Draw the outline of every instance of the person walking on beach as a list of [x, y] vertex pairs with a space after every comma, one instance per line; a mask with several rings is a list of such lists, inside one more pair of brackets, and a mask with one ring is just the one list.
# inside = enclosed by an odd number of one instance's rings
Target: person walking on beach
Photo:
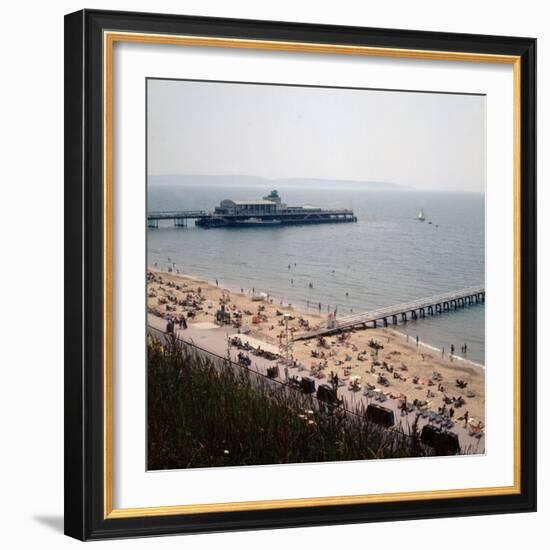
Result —
[[454, 355], [455, 347], [454, 349], [454, 344], [451, 344], [450, 349], [450, 353], [452, 357]]
[[216, 286], [218, 286], [218, 281], [216, 278], [215, 284], [216, 282]]
[[444, 357], [445, 349], [446, 348], [442, 347], [441, 352], [442, 359]]
[[416, 335], [416, 345], [418, 348], [419, 344], [419, 337], [420, 336]]
[[464, 351], [464, 355], [468, 354], [467, 353], [467, 343], [464, 343], [464, 347], [463, 345]]

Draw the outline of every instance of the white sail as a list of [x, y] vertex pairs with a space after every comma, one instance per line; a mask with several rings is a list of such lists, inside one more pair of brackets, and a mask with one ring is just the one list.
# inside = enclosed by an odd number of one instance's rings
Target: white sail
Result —
[[417, 218], [419, 221], [423, 221], [425, 220], [425, 216], [422, 208], [421, 208]]

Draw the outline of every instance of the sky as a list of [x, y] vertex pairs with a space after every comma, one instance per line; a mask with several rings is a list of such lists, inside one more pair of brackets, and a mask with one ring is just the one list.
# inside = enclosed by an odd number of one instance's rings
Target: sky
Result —
[[148, 136], [148, 175], [246, 175], [273, 178], [309, 178], [387, 182], [426, 190], [483, 192], [485, 188], [485, 97], [468, 95], [267, 85], [166, 80], [148, 80], [147, 108]]

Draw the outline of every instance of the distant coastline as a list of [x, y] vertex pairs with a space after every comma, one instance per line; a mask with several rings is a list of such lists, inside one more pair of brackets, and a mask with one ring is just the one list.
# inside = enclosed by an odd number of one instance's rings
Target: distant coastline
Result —
[[361, 188], [376, 191], [407, 191], [416, 190], [413, 186], [398, 184], [392, 182], [351, 180], [301, 177], [289, 178], [265, 178], [260, 176], [240, 175], [191, 175], [187, 174], [175, 175], [148, 175], [148, 183], [153, 186], [160, 185], [166, 186], [191, 185], [221, 185], [228, 186], [237, 185], [241, 186], [245, 185], [260, 185], [270, 187], [299, 186], [303, 185], [314, 186], [332, 186], [336, 185], [349, 186], [360, 186]]

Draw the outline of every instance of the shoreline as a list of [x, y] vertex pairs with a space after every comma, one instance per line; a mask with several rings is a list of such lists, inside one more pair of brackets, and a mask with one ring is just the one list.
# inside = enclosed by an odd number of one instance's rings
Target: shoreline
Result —
[[[147, 267], [147, 271], [149, 271], [163, 275], [180, 277], [192, 280], [198, 283], [205, 283], [213, 287], [248, 298], [252, 295], [253, 288], [241, 287], [224, 284], [219, 279], [217, 285], [215, 280], [212, 281], [208, 279], [195, 274], [178, 272], [174, 271], [170, 272], [156, 268]], [[322, 318], [326, 321], [326, 314], [322, 311], [319, 315], [319, 312], [313, 308], [309, 309], [298, 304], [281, 300], [277, 296], [267, 292], [267, 290], [258, 289], [254, 288], [257, 294], [264, 293], [274, 300], [272, 305], [284, 308], [291, 308], [300, 314], [310, 316]], [[245, 291], [241, 293], [241, 288]]]
[[[147, 267], [147, 270], [166, 275], [175, 275], [191, 279], [199, 283], [207, 283], [220, 289], [247, 297], [251, 295], [252, 289], [244, 287], [239, 287], [225, 284], [218, 280], [216, 285], [216, 280], [212, 281], [203, 277], [189, 273], [184, 273], [170, 272], [156, 268]], [[309, 309], [301, 305], [280, 300], [277, 296], [260, 289], [254, 289], [260, 292], [266, 293], [269, 297], [274, 299], [274, 305], [279, 305], [279, 307], [291, 308], [302, 315], [312, 316], [321, 318], [326, 321], [327, 316], [327, 312], [321, 311], [320, 313], [313, 308]], [[466, 358], [458, 354], [453, 354], [453, 361], [450, 361], [448, 352], [444, 358], [450, 363], [457, 361], [461, 361], [464, 365], [474, 367], [485, 371], [486, 367], [485, 364]], [[441, 348], [438, 348], [429, 342], [420, 340], [419, 347], [425, 348], [429, 351], [441, 354]], [[407, 334], [396, 328], [387, 327], [387, 331], [391, 332], [405, 340], [407, 339]], [[241, 288], [245, 291], [240, 293]], [[365, 330], [373, 330], [369, 328]]]
[[[469, 366], [471, 366], [485, 371], [486, 366], [484, 364], [468, 359], [457, 354], [453, 354], [453, 360], [461, 361]], [[431, 344], [421, 340], [419, 340], [419, 347], [423, 347], [430, 351], [434, 351], [440, 354], [442, 350]], [[388, 327], [388, 330], [392, 332], [398, 336], [406, 340], [408, 335], [407, 334], [396, 329]], [[445, 357], [450, 357], [446, 353]]]

